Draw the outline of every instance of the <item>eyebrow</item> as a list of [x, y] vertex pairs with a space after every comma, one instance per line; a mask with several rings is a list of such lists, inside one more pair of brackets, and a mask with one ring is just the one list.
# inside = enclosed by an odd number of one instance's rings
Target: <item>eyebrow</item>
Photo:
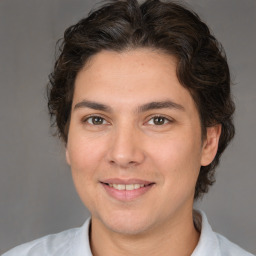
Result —
[[[167, 101], [161, 101], [157, 102], [157, 101], [144, 104], [138, 107], [136, 111], [137, 112], [139, 113], [157, 109], [162, 109], [166, 108], [179, 110], [184, 111], [185, 109], [183, 106], [170, 100], [165, 100]], [[74, 111], [75, 109], [84, 108], [88, 108], [101, 111], [108, 112], [113, 112], [111, 107], [104, 104], [92, 101], [84, 100], [78, 103], [74, 106]]]
[[84, 100], [78, 103], [74, 106], [74, 111], [75, 109], [84, 108], [88, 108], [92, 109], [97, 110], [108, 112], [112, 112], [112, 109], [108, 106], [107, 105], [95, 102], [86, 100]]
[[138, 107], [138, 112], [145, 112], [150, 110], [159, 109], [167, 108], [171, 109], [175, 109], [184, 111], [186, 109], [181, 105], [176, 103], [170, 100], [166, 100], [166, 101], [155, 102], [151, 102]]

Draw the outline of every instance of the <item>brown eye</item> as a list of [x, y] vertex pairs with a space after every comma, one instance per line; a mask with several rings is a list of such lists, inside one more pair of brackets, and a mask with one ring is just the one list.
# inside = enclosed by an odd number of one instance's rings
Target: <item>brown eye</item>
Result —
[[86, 120], [89, 124], [96, 125], [100, 125], [108, 123], [104, 120], [105, 119], [99, 116], [92, 116], [86, 119]]
[[148, 124], [153, 125], [160, 126], [168, 123], [171, 122], [170, 120], [162, 116], [154, 116], [156, 117], [152, 117], [148, 122]]
[[157, 117], [153, 118], [153, 121], [155, 125], [163, 125], [164, 124], [166, 119], [163, 117]]

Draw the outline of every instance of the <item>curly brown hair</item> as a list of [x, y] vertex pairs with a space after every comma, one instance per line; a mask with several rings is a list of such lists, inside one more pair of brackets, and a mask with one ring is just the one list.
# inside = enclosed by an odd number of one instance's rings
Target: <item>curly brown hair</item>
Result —
[[53, 72], [49, 76], [50, 80], [48, 87], [48, 106], [53, 126], [57, 125], [57, 132], [62, 139], [67, 142], [70, 115], [74, 89], [74, 83], [78, 73], [91, 57], [103, 50], [109, 50], [119, 52], [143, 47], [156, 49], [176, 57], [178, 61], [177, 68], [177, 76], [180, 82], [191, 94], [197, 106], [200, 115], [203, 137], [206, 132], [206, 128], [218, 124], [222, 124], [222, 129], [217, 153], [211, 164], [201, 167], [195, 190], [194, 199], [198, 198], [208, 191], [209, 186], [214, 183], [215, 168], [218, 164], [222, 153], [234, 136], [235, 131], [232, 119], [235, 107], [231, 97], [230, 88], [230, 76], [229, 69], [224, 51], [221, 45], [214, 37], [205, 23], [201, 21], [197, 14], [180, 4], [172, 2], [162, 2], [158, 0], [148, 0], [141, 4], [134, 0], [116, 1], [109, 1], [76, 24], [66, 29], [60, 48], [60, 54], [56, 61]]

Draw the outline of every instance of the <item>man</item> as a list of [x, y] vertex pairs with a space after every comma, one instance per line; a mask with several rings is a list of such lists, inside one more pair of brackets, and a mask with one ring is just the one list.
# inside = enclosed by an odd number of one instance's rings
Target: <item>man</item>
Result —
[[71, 167], [73, 179], [79, 196], [92, 215], [81, 228], [68, 230], [58, 234], [47, 236], [15, 248], [4, 255], [157, 255], [251, 255], [219, 234], [213, 232], [204, 213], [192, 210], [194, 201], [207, 192], [209, 187], [214, 181], [214, 171], [224, 150], [235, 134], [232, 119], [234, 107], [230, 94], [230, 80], [228, 64], [220, 45], [196, 14], [177, 4], [149, 0], [140, 5], [134, 0], [110, 2], [66, 30], [61, 51], [50, 78], [48, 106], [53, 123], [57, 125], [58, 131], [65, 144], [67, 162]]

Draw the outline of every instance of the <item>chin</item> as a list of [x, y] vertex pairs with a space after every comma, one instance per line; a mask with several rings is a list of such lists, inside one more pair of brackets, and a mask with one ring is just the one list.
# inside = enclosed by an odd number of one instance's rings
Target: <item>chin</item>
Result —
[[111, 214], [111, 217], [105, 216], [99, 219], [102, 224], [109, 230], [113, 232], [125, 235], [138, 235], [143, 233], [151, 229], [154, 225], [153, 226], [154, 220], [153, 222], [152, 216], [145, 216], [145, 214], [136, 214], [127, 212], [123, 214]]
[[117, 222], [115, 223], [109, 223], [108, 229], [109, 229], [114, 232], [117, 233], [125, 235], [137, 235], [142, 234], [147, 231], [149, 230], [149, 225], [148, 225], [144, 223], [139, 223], [129, 222], [125, 223], [123, 222], [121, 223]]

